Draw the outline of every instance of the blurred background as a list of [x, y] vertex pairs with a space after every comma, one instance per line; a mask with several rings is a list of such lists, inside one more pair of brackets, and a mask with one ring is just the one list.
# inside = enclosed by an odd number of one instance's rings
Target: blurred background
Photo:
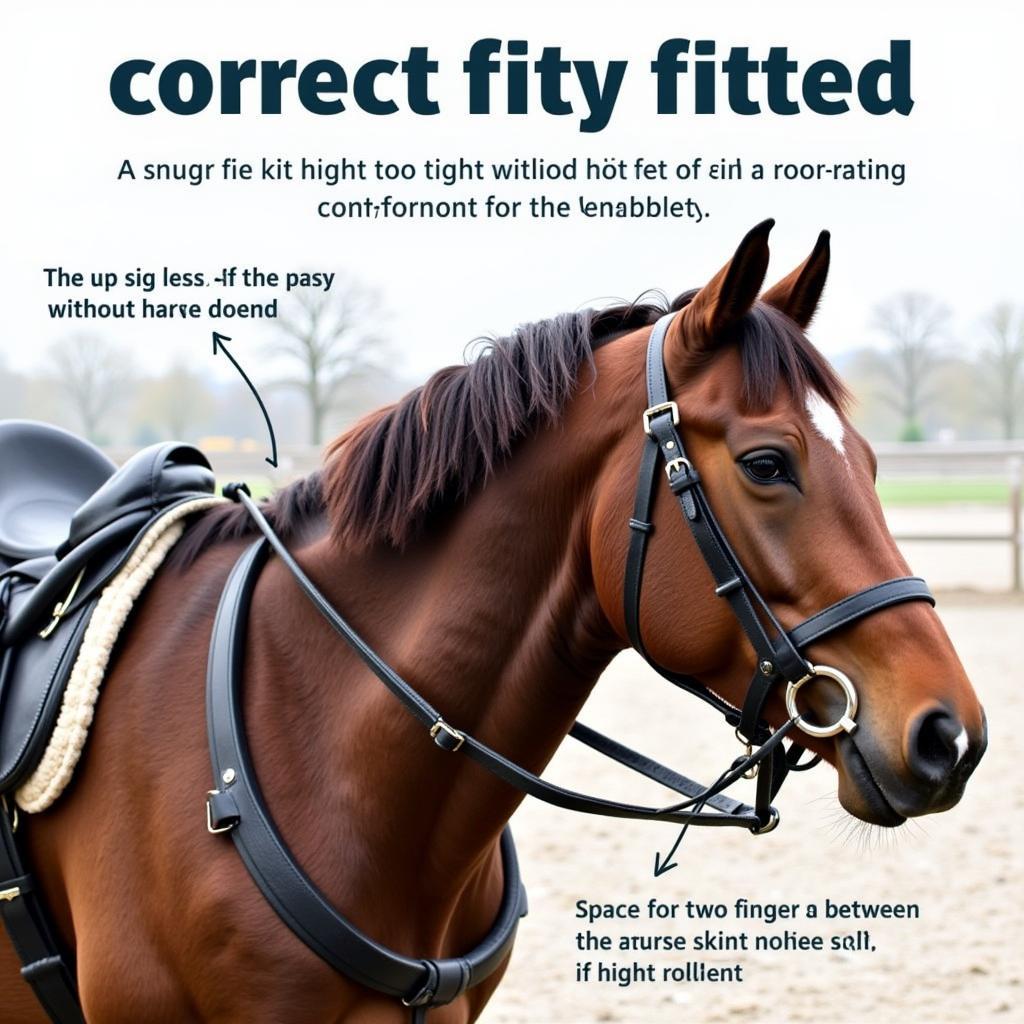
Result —
[[[384, 296], [343, 272], [329, 291], [295, 291], [282, 301], [277, 318], [261, 326], [262, 343], [248, 347], [252, 364], [248, 368], [271, 411], [281, 454], [277, 472], [264, 462], [267, 444], [262, 416], [240, 376], [216, 376], [213, 365], [175, 360], [157, 369], [134, 357], [132, 349], [98, 329], [55, 330], [36, 368], [19, 371], [0, 365], [0, 406], [3, 416], [44, 419], [85, 435], [119, 460], [139, 447], [170, 437], [196, 443], [209, 453], [222, 476], [247, 478], [264, 491], [318, 468], [323, 445], [366, 412], [399, 396], [419, 381], [399, 369]], [[854, 391], [854, 423], [875, 445], [880, 464], [878, 489], [893, 530], [913, 567], [940, 588], [1022, 590], [1022, 467], [1024, 463], [1024, 309], [1009, 300], [995, 304], [964, 327], [954, 328], [951, 307], [927, 292], [898, 291], [874, 303], [861, 345], [832, 353], [832, 360]]]

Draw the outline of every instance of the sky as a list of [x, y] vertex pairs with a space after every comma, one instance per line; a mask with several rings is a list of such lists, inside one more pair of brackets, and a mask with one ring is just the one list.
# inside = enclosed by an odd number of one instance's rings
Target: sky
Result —
[[[476, 336], [508, 333], [516, 324], [656, 287], [673, 294], [708, 280], [755, 222], [775, 217], [769, 279], [783, 276], [805, 257], [821, 227], [832, 230], [833, 273], [811, 337], [830, 356], [879, 339], [870, 329], [873, 304], [896, 291], [922, 288], [953, 307], [956, 345], [977, 337], [979, 316], [997, 301], [1023, 299], [1019, 264], [1021, 123], [1012, 85], [1022, 24], [1017, 5], [986, 0], [963, 4], [870, 2], [841, 6], [790, 0], [771, 3], [525, 3], [207, 4], [21, 5], [9, 15], [0, 72], [7, 143], [0, 166], [4, 242], [0, 254], [5, 316], [0, 338], [0, 365], [31, 371], [45, 369], [49, 343], [72, 330], [94, 329], [131, 348], [138, 364], [156, 370], [177, 359], [210, 370], [209, 330], [216, 328], [235, 338], [235, 353], [258, 364], [266, 333], [258, 323], [237, 321], [61, 323], [48, 319], [46, 303], [67, 296], [45, 287], [43, 268], [61, 265], [83, 271], [149, 269], [212, 273], [229, 266], [336, 272], [378, 290], [387, 313], [377, 332], [390, 337], [398, 374], [413, 380], [462, 357]], [[560, 198], [615, 198], [645, 191], [695, 197], [711, 214], [700, 224], [682, 220], [351, 221], [317, 218], [316, 203], [343, 193], [314, 183], [187, 184], [116, 180], [122, 162], [221, 161], [226, 155], [257, 163], [264, 157], [400, 161], [606, 158], [684, 161], [842, 162], [866, 159], [906, 163], [906, 183], [681, 182], [502, 186], [504, 197], [523, 199], [541, 190]], [[109, 99], [110, 73], [125, 59], [195, 59], [215, 68], [221, 60], [335, 59], [350, 72], [372, 58], [405, 59], [411, 46], [426, 46], [440, 66], [431, 86], [442, 113], [428, 118], [406, 110], [381, 118], [353, 108], [329, 118], [305, 112], [287, 90], [283, 115], [262, 115], [248, 102], [241, 115], [125, 115]], [[890, 39], [911, 39], [913, 112], [908, 116], [735, 114], [658, 116], [649, 64], [664, 38], [716, 39], [719, 58], [731, 46], [749, 46], [753, 56], [785, 44], [802, 68], [821, 58], [841, 59], [854, 70], [888, 53]], [[474, 39], [527, 39], [531, 59], [545, 46], [562, 46], [565, 59], [630, 62], [610, 124], [598, 134], [578, 132], [579, 117], [543, 114], [533, 81], [528, 115], [470, 116], [462, 64]], [[420, 183], [354, 186], [347, 196], [390, 191], [398, 198], [442, 198], [453, 192]], [[460, 190], [481, 197], [498, 190], [485, 181]], [[579, 110], [579, 89], [565, 92]]]

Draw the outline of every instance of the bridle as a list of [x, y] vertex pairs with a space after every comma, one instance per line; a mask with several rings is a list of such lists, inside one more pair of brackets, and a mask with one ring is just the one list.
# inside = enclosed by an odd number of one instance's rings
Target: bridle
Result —
[[[771, 804], [788, 773], [814, 767], [820, 756], [800, 764], [803, 748], [794, 741], [786, 752], [780, 740], [796, 728], [818, 739], [855, 731], [859, 696], [847, 674], [831, 666], [811, 664], [802, 653], [806, 647], [863, 618], [898, 603], [919, 600], [935, 603], [926, 582], [918, 577], [900, 577], [870, 586], [829, 606], [787, 632], [778, 621], [730, 545], [703, 491], [699, 473], [687, 456], [679, 430], [680, 412], [668, 389], [664, 364], [664, 343], [676, 311], [657, 320], [648, 343], [646, 361], [648, 408], [642, 413], [642, 425], [649, 442], [644, 446], [630, 526], [631, 534], [626, 563], [624, 608], [626, 628], [632, 645], [661, 676], [710, 704], [732, 725], [748, 753], [700, 796], [672, 806], [673, 811], [696, 806], [735, 781], [737, 768], [748, 777], [757, 772], [754, 835], [775, 829], [780, 817]], [[757, 656], [757, 666], [740, 709], [735, 708], [694, 677], [677, 674], [657, 664], [646, 649], [641, 633], [640, 606], [644, 567], [653, 527], [651, 515], [659, 474], [659, 464], [664, 466], [667, 482], [715, 583], [715, 594], [727, 601]], [[842, 713], [832, 724], [812, 724], [799, 712], [796, 699], [802, 687], [815, 678], [828, 678], [841, 689], [846, 703]], [[761, 715], [773, 687], [785, 681], [785, 704], [789, 719], [773, 733]], [[696, 818], [692, 824], [709, 824], [706, 818]]]
[[[699, 473], [688, 458], [679, 431], [679, 408], [668, 392], [662, 351], [673, 312], [654, 324], [647, 350], [647, 407], [641, 416], [645, 439], [632, 515], [624, 585], [625, 622], [632, 645], [662, 676], [718, 709], [747, 748], [713, 784], [705, 786], [578, 722], [569, 731], [576, 740], [685, 797], [663, 808], [623, 803], [572, 791], [543, 780], [455, 725], [398, 674], [350, 626], [302, 570], [242, 484], [227, 485], [225, 495], [243, 504], [264, 537], [244, 551], [225, 584], [212, 634], [207, 675], [207, 720], [215, 786], [206, 797], [207, 828], [212, 834], [229, 833], [254, 881], [282, 919], [308, 946], [336, 970], [413, 1008], [413, 1021], [421, 1021], [429, 1008], [448, 1003], [492, 973], [508, 954], [526, 904], [510, 831], [503, 832], [504, 893], [493, 929], [474, 950], [462, 957], [413, 959], [387, 949], [359, 930], [333, 907], [304, 872], [282, 838], [263, 799], [247, 751], [241, 695], [246, 625], [251, 598], [263, 565], [271, 552], [278, 556], [320, 614], [337, 631], [440, 749], [465, 756], [524, 793], [569, 810], [614, 817], [664, 821], [683, 826], [741, 826], [758, 835], [774, 830], [780, 818], [771, 802], [789, 771], [809, 769], [819, 758], [800, 764], [803, 748], [793, 741], [787, 751], [782, 742], [797, 729], [823, 738], [856, 729], [857, 690], [840, 669], [811, 664], [802, 653], [808, 646], [858, 620], [901, 602], [934, 600], [925, 582], [916, 576], [887, 580], [848, 596], [787, 631], [779, 623], [730, 546], [702, 489]], [[735, 708], [696, 679], [667, 670], [652, 659], [641, 638], [640, 605], [644, 566], [654, 528], [651, 513], [662, 465], [669, 488], [715, 581], [715, 593], [729, 604], [757, 655], [757, 667], [741, 708]], [[844, 712], [830, 725], [813, 724], [797, 710], [797, 697], [802, 686], [819, 676], [838, 684], [845, 698]], [[774, 732], [761, 716], [768, 695], [784, 682], [788, 720]], [[757, 775], [755, 804], [751, 807], [723, 793], [741, 777]]]

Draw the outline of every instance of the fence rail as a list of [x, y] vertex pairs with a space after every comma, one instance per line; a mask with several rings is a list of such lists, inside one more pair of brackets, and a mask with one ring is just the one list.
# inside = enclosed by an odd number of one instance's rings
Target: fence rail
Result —
[[920, 476], [958, 478], [984, 476], [1000, 476], [1008, 482], [1009, 531], [992, 533], [950, 532], [933, 533], [912, 531], [903, 531], [893, 534], [898, 541], [913, 542], [994, 542], [1008, 545], [1011, 559], [1011, 589], [1018, 593], [1024, 590], [1024, 510], [1021, 505], [1024, 488], [1024, 441], [1001, 442], [909, 443], [884, 443], [875, 445], [881, 479]]

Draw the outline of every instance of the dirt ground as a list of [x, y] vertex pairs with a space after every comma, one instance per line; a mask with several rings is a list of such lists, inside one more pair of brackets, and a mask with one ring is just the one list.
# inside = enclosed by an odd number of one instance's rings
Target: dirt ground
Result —
[[[486, 1024], [566, 1024], [580, 1022], [816, 1022], [820, 1024], [1024, 1021], [1024, 827], [1024, 793], [1018, 725], [1024, 714], [1024, 676], [1019, 653], [1024, 634], [1024, 601], [977, 595], [945, 595], [938, 607], [988, 711], [991, 745], [957, 809], [890, 832], [855, 828], [836, 801], [834, 773], [826, 766], [790, 779], [779, 800], [783, 827], [759, 839], [738, 830], [706, 830], [686, 836], [677, 868], [656, 879], [652, 871], [655, 850], [667, 848], [675, 834], [671, 827], [573, 815], [528, 799], [513, 821], [532, 911], [523, 924], [507, 976], [483, 1018]], [[737, 898], [774, 903], [879, 902], [919, 904], [919, 920], [777, 922], [774, 928], [748, 927], [750, 935], [790, 928], [827, 937], [821, 952], [576, 952], [575, 901], [639, 903], [644, 913], [651, 897], [667, 902], [731, 903]], [[613, 663], [581, 717], [706, 781], [737, 753], [730, 732], [713, 713], [658, 679], [630, 653]], [[742, 982], [635, 982], [625, 989], [612, 982], [580, 984], [574, 980], [577, 960], [668, 964], [696, 961], [744, 968]], [[612, 797], [659, 802], [661, 791], [566, 740], [546, 777]], [[706, 922], [680, 920], [660, 928], [641, 922], [599, 922], [594, 930], [614, 936], [634, 930], [691, 935], [703, 933]], [[869, 928], [873, 952], [830, 952], [828, 936]], [[744, 930], [733, 919], [707, 924], [713, 932]]]

